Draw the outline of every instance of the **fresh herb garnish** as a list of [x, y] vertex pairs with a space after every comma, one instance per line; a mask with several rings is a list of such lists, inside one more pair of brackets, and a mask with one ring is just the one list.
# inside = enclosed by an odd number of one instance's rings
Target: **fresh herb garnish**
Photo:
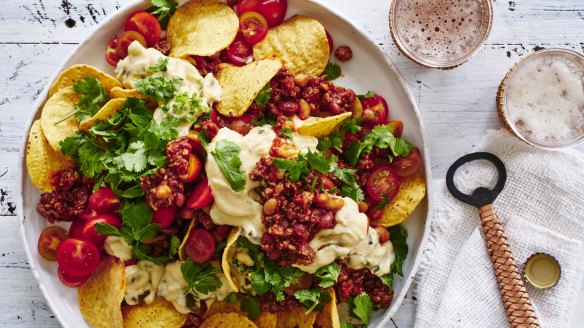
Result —
[[159, 72], [166, 72], [169, 59], [167, 58], [160, 58], [158, 63], [155, 65], [153, 65], [148, 68], [148, 72], [152, 73]]
[[325, 305], [329, 303], [332, 299], [328, 291], [322, 291], [317, 288], [308, 290], [310, 289], [299, 290], [294, 293], [294, 297], [306, 308], [309, 309], [305, 312], [305, 316], [309, 314], [313, 311], [322, 312]]
[[319, 277], [321, 280], [319, 283], [319, 287], [326, 288], [333, 286], [337, 282], [341, 269], [339, 265], [334, 261], [326, 266], [319, 269], [315, 272], [315, 276]]
[[326, 80], [331, 81], [337, 79], [341, 74], [341, 67], [337, 64], [329, 62], [328, 62], [322, 74], [320, 75], [326, 75]]
[[334, 176], [340, 179], [343, 183], [341, 191], [342, 196], [351, 198], [357, 202], [364, 200], [364, 195], [362, 190], [358, 184], [355, 177], [357, 169], [336, 168], [333, 172]]
[[349, 144], [345, 153], [343, 154], [346, 161], [349, 165], [354, 166], [357, 162], [362, 154], [371, 151], [374, 146], [382, 149], [390, 148], [391, 152], [389, 160], [393, 160], [393, 156], [407, 156], [414, 147], [414, 145], [403, 139], [393, 136], [392, 131], [393, 129], [391, 125], [379, 125], [374, 128], [360, 141], [354, 141]]
[[287, 176], [289, 180], [293, 182], [297, 182], [300, 178], [310, 173], [310, 171], [307, 165], [306, 158], [304, 155], [299, 155], [296, 160], [292, 160], [280, 158], [273, 158], [273, 163], [275, 167], [282, 171], [285, 171]]
[[182, 83], [182, 79], [177, 77], [170, 79], [163, 77], [158, 77], [150, 76], [139, 81], [135, 83], [137, 91], [145, 95], [150, 96], [154, 98], [160, 103], [164, 103], [172, 99], [179, 89]]
[[147, 11], [154, 15], [158, 20], [162, 28], [162, 29], [166, 29], [169, 20], [178, 7], [177, 1], [173, 0], [150, 0], [152, 6], [147, 9]]
[[188, 258], [186, 262], [181, 264], [181, 272], [187, 284], [182, 290], [185, 294], [194, 289], [199, 293], [206, 294], [218, 290], [222, 284], [217, 275], [218, 272], [209, 261], [201, 264], [195, 262]]
[[402, 225], [397, 225], [392, 227], [388, 228], [390, 235], [390, 239], [393, 245], [396, 257], [394, 263], [392, 264], [391, 271], [398, 274], [403, 277], [402, 267], [405, 260], [407, 256], [408, 250], [408, 246], [407, 242], [408, 232]]
[[294, 138], [292, 130], [289, 128], [283, 128], [281, 132], [281, 133], [287, 137], [287, 138], [292, 140]]
[[88, 119], [98, 112], [101, 107], [109, 100], [108, 94], [104, 87], [101, 85], [100, 81], [93, 77], [87, 77], [76, 82], [73, 87], [74, 91], [81, 96], [79, 101], [74, 109], [62, 119], [55, 123], [55, 126], [73, 116], [80, 122]]
[[237, 192], [240, 192], [244, 190], [246, 183], [246, 177], [245, 172], [242, 171], [241, 167], [242, 163], [240, 158], [239, 158], [241, 150], [238, 145], [230, 141], [221, 140], [217, 142], [215, 149], [211, 153], [215, 160], [219, 168], [229, 183], [232, 189]]
[[363, 95], [357, 95], [358, 99], [367, 99], [372, 98], [376, 96], [376, 93], [373, 91], [367, 91], [367, 93]]
[[332, 169], [336, 166], [336, 162], [334, 158], [328, 159], [325, 155], [321, 153], [313, 152], [309, 150], [307, 154], [306, 153], [306, 158], [308, 162], [313, 169], [318, 171], [322, 173], [330, 173]]
[[344, 140], [345, 133], [348, 133], [354, 135], [361, 130], [361, 120], [355, 120], [351, 118], [347, 118], [343, 123], [339, 129], [324, 137], [319, 140], [317, 147], [317, 149], [321, 151], [325, 151], [329, 149], [334, 149], [340, 152], [342, 151], [341, 147], [342, 147]]
[[261, 119], [257, 120], [254, 120], [251, 122], [257, 126], [261, 126], [266, 125], [274, 126], [277, 124], [277, 120], [273, 116], [269, 115], [266, 113]]
[[263, 87], [254, 100], [256, 104], [260, 106], [265, 108], [268, 103], [269, 103], [270, 99], [271, 87], [270, 82]]
[[349, 297], [349, 304], [351, 311], [351, 315], [361, 320], [364, 324], [368, 324], [370, 320], [371, 313], [373, 305], [370, 297], [367, 293], [363, 293], [353, 297]]
[[228, 303], [232, 303], [237, 301], [237, 297], [236, 293], [231, 293], [223, 300]]
[[387, 205], [388, 205], [390, 201], [389, 199], [385, 197], [378, 203], [374, 209], [376, 211], [378, 211], [382, 209]]
[[261, 312], [259, 301], [258, 299], [254, 297], [246, 296], [241, 301], [240, 307], [243, 312], [245, 312], [250, 320], [254, 320], [258, 318], [260, 316]]

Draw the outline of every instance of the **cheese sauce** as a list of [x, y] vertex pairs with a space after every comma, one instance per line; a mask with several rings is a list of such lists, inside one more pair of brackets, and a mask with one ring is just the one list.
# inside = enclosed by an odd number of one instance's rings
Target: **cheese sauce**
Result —
[[109, 255], [115, 256], [119, 258], [123, 261], [126, 261], [132, 259], [132, 247], [128, 245], [123, 237], [112, 236], [108, 236], [105, 241], [104, 247], [106, 251]]
[[125, 270], [126, 274], [126, 288], [124, 298], [129, 305], [135, 305], [143, 301], [147, 304], [151, 304], [154, 300], [156, 296], [160, 281], [164, 271], [164, 268], [149, 261], [143, 260], [134, 265], [126, 266]]

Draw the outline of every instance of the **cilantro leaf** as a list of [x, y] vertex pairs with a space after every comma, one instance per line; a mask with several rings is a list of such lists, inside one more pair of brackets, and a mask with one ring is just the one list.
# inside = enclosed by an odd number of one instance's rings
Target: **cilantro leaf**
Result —
[[319, 287], [326, 288], [333, 286], [337, 282], [341, 269], [337, 262], [331, 262], [330, 264], [317, 270], [314, 275], [318, 277], [322, 280], [319, 283]]
[[308, 309], [305, 313], [305, 316], [309, 314], [313, 311], [322, 312], [325, 305], [329, 303], [332, 299], [330, 295], [326, 290], [322, 291], [319, 289], [306, 289], [302, 290], [299, 290], [294, 293], [294, 296], [302, 305]]
[[235, 293], [231, 293], [223, 300], [228, 303], [232, 303], [237, 301], [237, 295]]
[[341, 74], [341, 67], [337, 64], [329, 62], [328, 62], [322, 74], [321, 73], [322, 76], [326, 75], [326, 80], [331, 81], [337, 79]]
[[256, 104], [260, 106], [265, 108], [268, 103], [269, 103], [270, 99], [271, 87], [270, 82], [263, 87], [254, 100]]
[[359, 95], [357, 96], [360, 100], [363, 99], [367, 99], [372, 98], [376, 96], [376, 94], [375, 92], [370, 90], [371, 91], [367, 91], [367, 93], [363, 95]]
[[393, 280], [393, 273], [391, 272], [387, 274], [380, 277], [379, 277], [382, 282], [391, 289], [392, 288]]
[[320, 139], [318, 143], [317, 148], [319, 151], [324, 151], [332, 148], [337, 150], [340, 151], [343, 144], [343, 140], [344, 136], [342, 131], [337, 130], [326, 136]]
[[110, 100], [107, 92], [98, 79], [91, 77], [86, 77], [78, 81], [74, 84], [73, 89], [80, 97], [80, 99], [75, 108], [67, 115], [55, 123], [55, 126], [73, 116], [75, 116], [80, 122], [90, 118], [92, 116], [99, 111], [102, 106]]
[[361, 129], [360, 125], [359, 127], [359, 122], [350, 117], [343, 122], [342, 129], [344, 131], [346, 131], [353, 135], [354, 135], [360, 131]]
[[389, 202], [390, 202], [388, 198], [383, 198], [376, 206], [374, 209], [376, 211], [378, 211], [385, 207], [385, 206], [389, 204]]
[[259, 301], [258, 299], [253, 297], [247, 296], [242, 299], [241, 302], [240, 306], [241, 310], [245, 312], [250, 320], [254, 320], [258, 318], [260, 316], [261, 312]]
[[369, 295], [365, 293], [362, 293], [353, 298], [349, 298], [349, 304], [351, 309], [351, 313], [358, 318], [365, 324], [369, 324], [373, 304]]
[[273, 117], [273, 116], [265, 114], [264, 117], [258, 120], [254, 120], [251, 122], [257, 126], [261, 126], [266, 125], [275, 126], [277, 123], [276, 118]]
[[335, 163], [335, 161], [328, 158], [324, 155], [320, 153], [313, 152], [309, 150], [306, 155], [306, 159], [313, 169], [318, 171], [322, 173], [330, 173]]
[[289, 128], [283, 128], [281, 132], [284, 135], [290, 139], [293, 139], [293, 133], [291, 129]]
[[393, 245], [396, 257], [394, 262], [391, 267], [391, 271], [398, 274], [403, 277], [403, 273], [402, 269], [403, 263], [407, 257], [408, 249], [407, 239], [408, 235], [407, 231], [402, 225], [397, 225], [392, 227], [388, 228], [390, 234], [390, 238]]
[[241, 167], [242, 163], [239, 157], [241, 150], [238, 145], [230, 141], [222, 140], [217, 142], [215, 149], [211, 153], [215, 160], [219, 168], [229, 183], [232, 189], [237, 192], [240, 192], [244, 190], [246, 183], [246, 176]]
[[365, 198], [363, 192], [357, 182], [355, 177], [356, 169], [335, 168], [332, 174], [343, 182], [343, 186], [341, 190], [341, 194], [342, 196], [351, 198], [357, 202], [361, 201]]
[[195, 262], [188, 258], [185, 263], [181, 264], [181, 271], [187, 284], [183, 289], [183, 292], [186, 293], [193, 289], [202, 294], [207, 294], [217, 290], [222, 286], [221, 282], [217, 276], [217, 271], [209, 261], [201, 264]]
[[175, 255], [179, 252], [178, 251], [181, 241], [176, 235], [173, 235], [170, 241], [169, 252], [171, 255]]
[[287, 172], [287, 176], [289, 180], [293, 182], [297, 182], [301, 177], [306, 175], [311, 172], [309, 168], [308, 168], [306, 159], [303, 155], [299, 155], [296, 160], [291, 160], [279, 158], [272, 158], [273, 163], [279, 170]]
[[154, 98], [159, 102], [163, 103], [172, 99], [181, 86], [182, 79], [177, 77], [170, 79], [163, 77], [156, 77], [150, 76], [139, 81], [135, 83], [136, 90], [145, 95], [150, 96]]
[[166, 72], [168, 68], [167, 67], [169, 59], [167, 58], [160, 58], [158, 63], [155, 65], [151, 66], [148, 68], [148, 72], [152, 73], [159, 72]]
[[166, 29], [169, 20], [176, 10], [178, 6], [177, 0], [150, 0], [152, 6], [147, 9], [147, 11], [154, 15], [159, 21], [162, 29]]
[[349, 165], [354, 166], [357, 162], [363, 153], [366, 153], [371, 151], [373, 147], [377, 147], [381, 149], [389, 148], [391, 150], [392, 156], [407, 156], [414, 147], [415, 146], [407, 141], [407, 140], [395, 137], [392, 132], [393, 129], [391, 125], [378, 125], [371, 130], [361, 141], [356, 141], [349, 143], [345, 152], [343, 155], [345, 160]]

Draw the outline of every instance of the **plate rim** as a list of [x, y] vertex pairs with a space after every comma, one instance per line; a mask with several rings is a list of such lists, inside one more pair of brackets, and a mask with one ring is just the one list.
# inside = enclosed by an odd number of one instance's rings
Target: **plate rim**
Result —
[[[409, 274], [403, 278], [404, 284], [399, 294], [393, 298], [392, 305], [382, 316], [379, 326], [385, 326], [396, 313], [410, 288], [421, 262], [424, 251], [427, 247], [429, 240], [429, 232], [433, 217], [431, 214], [433, 207], [432, 175], [430, 161], [428, 139], [418, 105], [408, 85], [388, 54], [365, 32], [363, 27], [356, 24], [344, 14], [329, 6], [321, 0], [292, 0], [308, 2], [315, 4], [349, 26], [363, 39], [375, 49], [377, 55], [383, 58], [386, 66], [393, 72], [404, 92], [416, 118], [423, 144], [425, 178], [426, 182], [426, 195], [427, 205], [425, 216], [424, 230], [421, 237], [421, 241]], [[23, 245], [30, 269], [45, 300], [51, 311], [59, 323], [65, 327], [69, 326], [57, 308], [40, 278], [39, 272], [32, 261], [33, 257], [26, 238], [23, 195], [24, 180], [26, 176], [25, 169], [25, 161], [28, 133], [32, 124], [39, 115], [40, 108], [46, 100], [49, 88], [63, 70], [69, 61], [79, 49], [91, 42], [93, 34], [112, 22], [121, 19], [119, 18], [135, 8], [145, 4], [146, 0], [131, 0], [108, 16], [89, 31], [87, 35], [61, 62], [34, 103], [35, 112], [26, 121], [25, 127], [26, 131], [21, 138], [18, 162], [18, 170], [16, 174], [16, 210], [19, 227], [20, 238]], [[187, 1], [178, 1], [181, 5]]]

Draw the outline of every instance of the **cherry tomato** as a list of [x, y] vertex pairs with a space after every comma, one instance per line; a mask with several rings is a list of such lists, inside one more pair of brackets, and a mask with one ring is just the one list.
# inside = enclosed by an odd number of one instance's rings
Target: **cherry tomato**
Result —
[[89, 277], [89, 275], [85, 276], [73, 276], [68, 274], [63, 270], [59, 266], [58, 271], [58, 276], [60, 280], [64, 285], [72, 288], [76, 288], [82, 285]]
[[402, 136], [403, 132], [403, 122], [398, 120], [391, 120], [386, 124], [392, 126], [392, 134], [396, 137], [400, 138]]
[[117, 51], [117, 47], [119, 40], [119, 39], [116, 35], [109, 40], [107, 45], [106, 50], [105, 58], [108, 64], [115, 67], [121, 59]]
[[252, 122], [252, 118], [249, 114], [245, 114], [240, 117], [230, 122], [229, 127], [232, 130], [244, 135], [248, 134], [249, 132], [254, 126]]
[[213, 237], [209, 231], [201, 228], [191, 231], [186, 242], [185, 247], [186, 253], [189, 258], [195, 262], [199, 263], [203, 263], [211, 259], [215, 249], [215, 241]]
[[42, 231], [38, 241], [37, 247], [40, 255], [45, 259], [49, 261], [56, 261], [57, 257], [57, 250], [60, 243], [68, 238], [67, 230], [57, 226], [49, 226]]
[[217, 243], [223, 242], [230, 232], [231, 228], [231, 226], [225, 225], [216, 225], [212, 232], [211, 232], [214, 239]]
[[187, 208], [196, 209], [201, 209], [211, 204], [214, 198], [212, 194], [211, 187], [209, 186], [207, 178], [202, 179], [195, 187], [188, 199], [186, 205]]
[[91, 220], [91, 219], [97, 215], [98, 215], [97, 211], [96, 211], [88, 206], [87, 206], [84, 211], [80, 214], [79, 213], [79, 218], [80, 218], [85, 221]]
[[418, 149], [414, 148], [409, 154], [409, 155], [405, 157], [399, 156], [395, 158], [391, 165], [394, 170], [398, 176], [403, 178], [410, 177], [416, 174], [421, 167], [422, 163], [421, 155]]
[[235, 39], [229, 46], [226, 51], [228, 57], [232, 63], [238, 66], [242, 66], [246, 64], [253, 59], [253, 48], [245, 39], [241, 32], [237, 34]]
[[280, 24], [284, 19], [286, 15], [288, 5], [287, 0], [239, 0], [237, 7], [237, 12], [241, 15], [247, 12], [251, 11], [255, 11], [260, 13], [265, 19], [270, 27]]
[[95, 228], [95, 224], [103, 224], [107, 223], [117, 228], [121, 228], [122, 224], [121, 220], [117, 216], [110, 214], [102, 214], [96, 216], [92, 219], [86, 222], [83, 228], [83, 239], [91, 242], [97, 246], [102, 247], [107, 236], [98, 233]]
[[[192, 147], [193, 152], [199, 156], [204, 156], [205, 152], [204, 146], [202, 144], [197, 133], [190, 133], [187, 136], [189, 143]], [[211, 120], [213, 115], [214, 110], [213, 110], [211, 114]]]
[[139, 33], [135, 31], [126, 31], [121, 34], [117, 43], [117, 52], [121, 59], [125, 58], [128, 54], [128, 48], [133, 41], [137, 41], [146, 47], [147, 45], [145, 38]]
[[101, 187], [90, 196], [89, 201], [89, 205], [90, 209], [95, 211], [98, 214], [111, 213], [115, 213], [119, 209], [120, 205], [120, 201], [113, 192], [110, 187]]
[[160, 207], [154, 212], [152, 222], [154, 224], [159, 224], [162, 228], [166, 228], [170, 226], [174, 221], [176, 217], [177, 212], [177, 208], [175, 207]]
[[400, 183], [398, 178], [394, 171], [390, 167], [384, 166], [374, 171], [367, 180], [366, 187], [368, 194], [375, 200], [379, 202], [385, 199], [392, 200], [395, 196], [399, 190]]
[[384, 98], [377, 95], [371, 98], [365, 98], [360, 101], [363, 107], [362, 119], [365, 125], [374, 126], [380, 124], [385, 124], [387, 119], [389, 115], [389, 109], [387, 104]]
[[194, 154], [189, 154], [188, 164], [187, 168], [187, 172], [185, 176], [181, 176], [180, 178], [181, 182], [186, 183], [190, 182], [196, 179], [199, 175], [201, 171], [202, 167], [202, 163], [200, 159]]
[[378, 234], [379, 238], [379, 242], [380, 244], [384, 244], [386, 242], [390, 239], [390, 234], [388, 230], [385, 227], [381, 226], [376, 226], [374, 227]]
[[216, 110], [214, 108], [211, 112], [210, 117], [211, 122], [217, 124], [218, 122], [218, 115]]
[[80, 220], [76, 220], [71, 223], [71, 224], [69, 228], [69, 237], [74, 238], [80, 239], [84, 239], [83, 232], [83, 231], [86, 221]]
[[100, 253], [98, 248], [92, 243], [88, 241], [72, 238], [62, 241], [57, 250], [57, 260], [61, 269], [68, 275], [78, 277], [85, 277], [91, 274], [96, 269], [100, 262]]
[[265, 19], [262, 15], [258, 13], [253, 11], [249, 11], [240, 16], [240, 28], [243, 34], [245, 40], [250, 44], [255, 44], [263, 40], [267, 33], [268, 28], [267, 23]]
[[161, 34], [161, 27], [159, 22], [156, 17], [149, 13], [144, 11], [138, 11], [130, 16], [125, 23], [124, 26], [125, 31], [134, 31], [139, 33], [145, 38], [148, 47], [152, 47], [159, 41]]
[[332, 37], [329, 32], [325, 30], [329, 47], [329, 55], [332, 54], [334, 47], [334, 43]]

